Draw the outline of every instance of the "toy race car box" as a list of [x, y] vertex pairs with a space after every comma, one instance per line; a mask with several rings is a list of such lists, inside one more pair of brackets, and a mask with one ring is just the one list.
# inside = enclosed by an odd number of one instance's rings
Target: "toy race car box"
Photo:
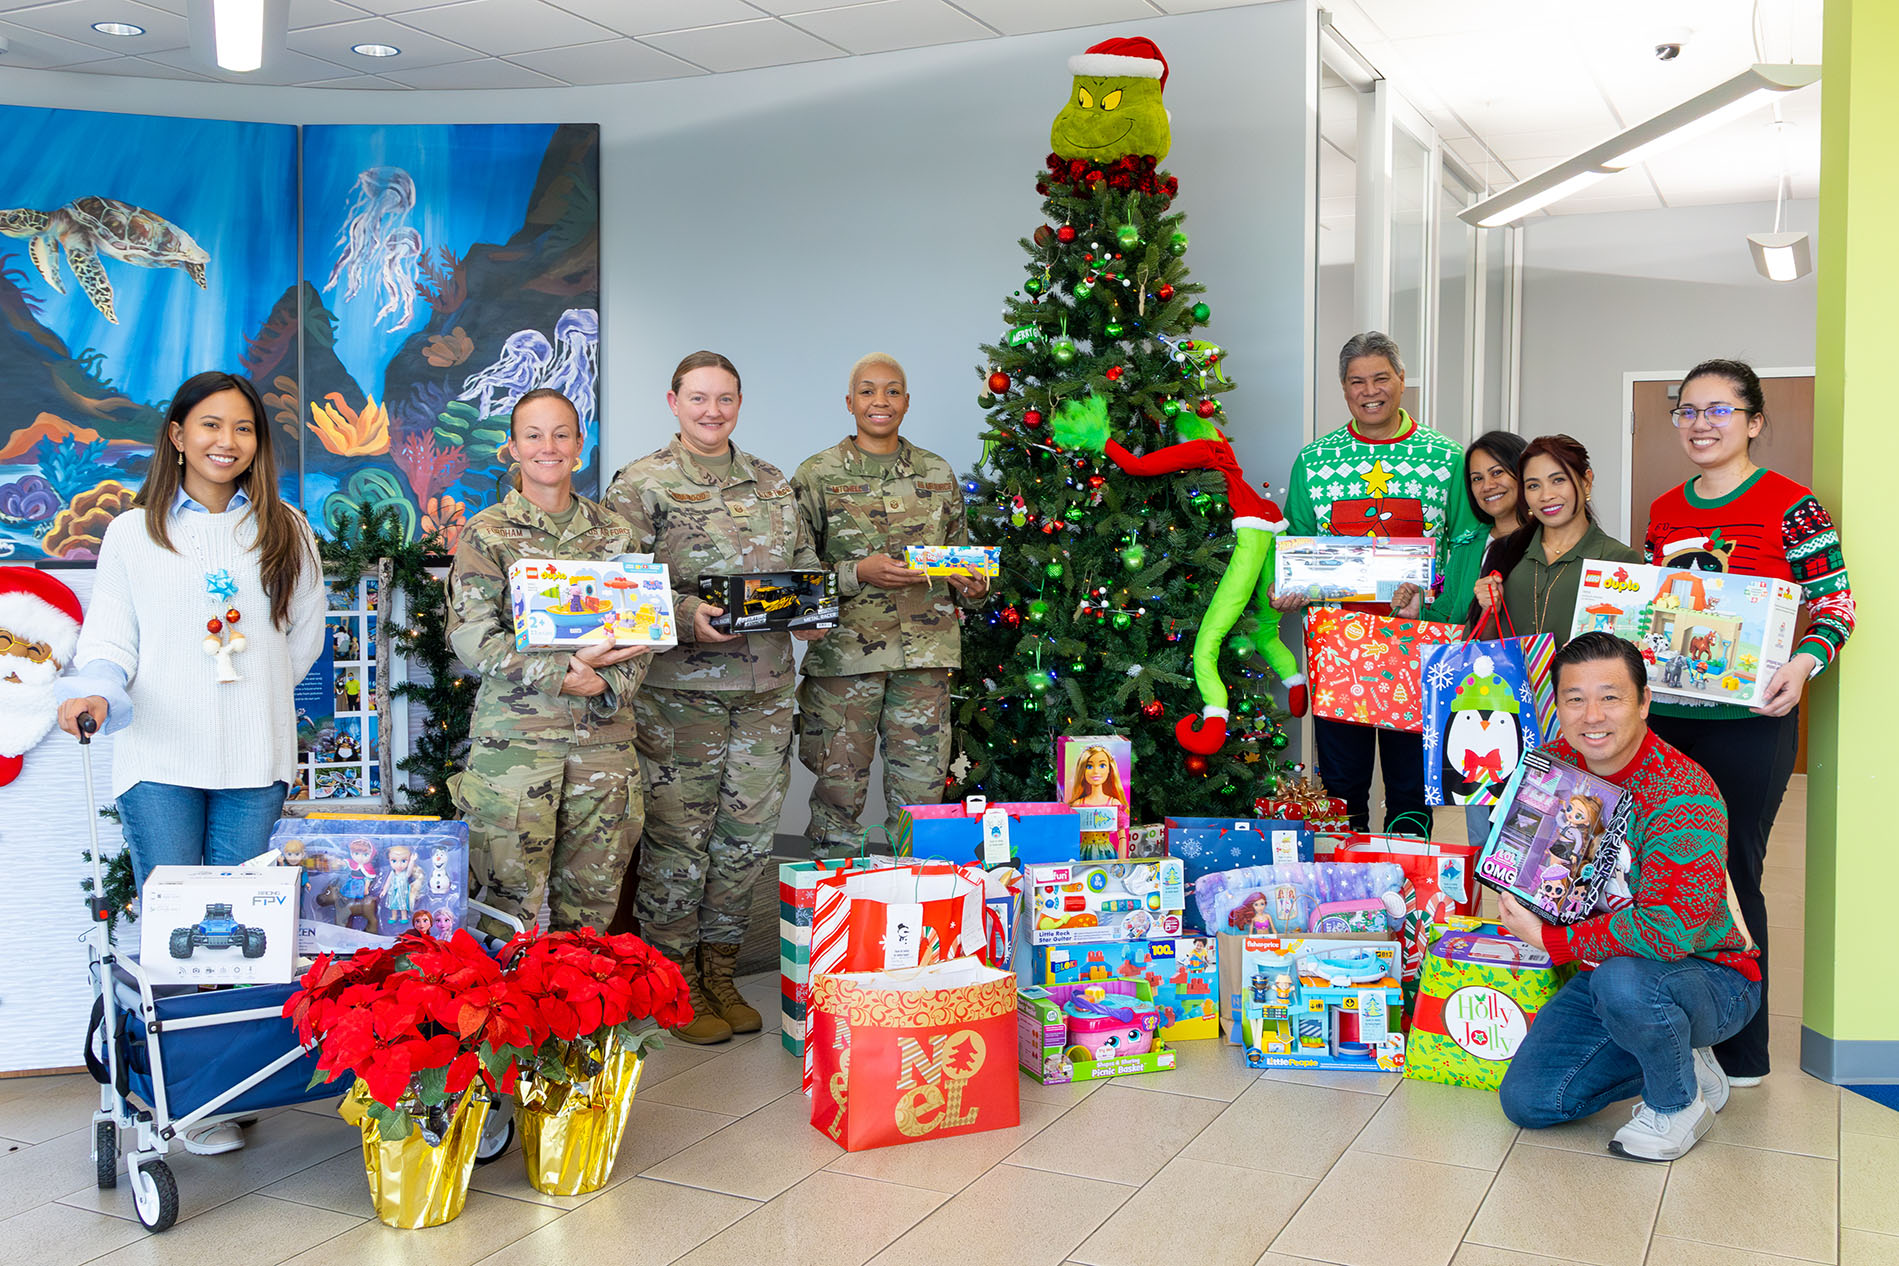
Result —
[[1330, 536], [1326, 537], [1280, 537], [1275, 546], [1275, 592], [1301, 592], [1314, 602], [1389, 602], [1399, 585], [1412, 582], [1428, 592], [1435, 580], [1435, 542], [1427, 537]]
[[304, 876], [299, 914], [301, 953], [350, 952], [363, 947], [387, 945], [404, 932], [420, 929], [444, 940], [466, 924], [469, 892], [468, 824], [425, 817], [336, 815], [280, 819], [272, 833], [273, 851], [258, 860], [300, 871]]
[[1659, 698], [1757, 706], [1774, 674], [1791, 657], [1802, 590], [1791, 581], [1653, 565], [1585, 560], [1570, 635], [1600, 629], [1635, 644], [1649, 664], [1649, 686]]
[[1438, 938], [1426, 955], [1406, 1046], [1405, 1077], [1495, 1091], [1536, 1015], [1575, 970], [1574, 965], [1553, 966], [1549, 955], [1491, 925], [1479, 931], [1450, 931]]
[[1089, 984], [1111, 980], [1146, 981], [1161, 1012], [1160, 1036], [1169, 1041], [1208, 1039], [1219, 1037], [1215, 938], [1202, 936], [1064, 947], [1042, 947], [1033, 955], [1033, 982], [1044, 985]]
[[1634, 803], [1621, 787], [1557, 760], [1540, 747], [1524, 754], [1493, 813], [1491, 834], [1475, 871], [1480, 883], [1512, 894], [1546, 921], [1567, 924], [1631, 903], [1629, 833]]
[[1182, 866], [1176, 858], [1030, 865], [1025, 871], [1028, 890], [1029, 944], [1036, 947], [1141, 940], [1182, 934], [1185, 897]]
[[699, 597], [722, 608], [724, 613], [708, 621], [718, 631], [743, 634], [836, 628], [840, 612], [836, 575], [829, 571], [782, 571], [700, 576], [698, 583]]
[[517, 651], [575, 649], [610, 641], [617, 645], [675, 646], [678, 640], [669, 570], [664, 564], [635, 564], [612, 560], [587, 561], [521, 559], [508, 569]]
[[906, 566], [920, 570], [932, 577], [959, 575], [963, 576], [993, 578], [999, 575], [1000, 546], [967, 545], [963, 546], [913, 546], [906, 546]]
[[1019, 1064], [1026, 1073], [1044, 1084], [1060, 1084], [1165, 1070], [1176, 1067], [1177, 1057], [1160, 1032], [1160, 1014], [1147, 981], [1112, 980], [1104, 982], [1024, 987], [1018, 993]]
[[1242, 938], [1242, 1041], [1249, 1067], [1401, 1072], [1405, 1054], [1400, 947], [1395, 943], [1336, 938], [1247, 937]]
[[285, 983], [295, 979], [298, 970], [297, 913], [300, 872], [278, 869], [254, 869], [199, 866], [155, 866], [141, 892], [140, 961], [153, 983], [204, 984], [252, 984]]

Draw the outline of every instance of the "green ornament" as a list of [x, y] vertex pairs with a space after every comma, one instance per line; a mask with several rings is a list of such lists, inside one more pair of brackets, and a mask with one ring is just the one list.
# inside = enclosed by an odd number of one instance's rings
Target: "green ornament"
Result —
[[1031, 712], [1039, 711], [1041, 707], [1040, 702], [1035, 698], [1031, 697], [1023, 700], [1021, 706], [1024, 711]]
[[1044, 622], [1049, 612], [1049, 604], [1043, 599], [1033, 599], [1028, 605], [1028, 617], [1031, 623], [1039, 624]]
[[1125, 611], [1116, 611], [1111, 618], [1111, 622], [1114, 628], [1119, 631], [1126, 631], [1131, 627], [1132, 617], [1130, 613]]
[[1049, 673], [1045, 670], [1035, 670], [1028, 673], [1025, 678], [1025, 684], [1031, 692], [1038, 695], [1046, 691], [1052, 683]]
[[1167, 418], [1175, 418], [1179, 413], [1182, 405], [1174, 398], [1165, 398], [1161, 404], [1161, 411]]
[[1071, 663], [1071, 671], [1078, 673], [1084, 672], [1087, 666], [1084, 660], [1078, 658]]
[[1067, 366], [1073, 363], [1078, 354], [1077, 346], [1073, 339], [1066, 336], [1061, 336], [1051, 342], [1050, 349], [1051, 358], [1059, 365]]
[[1208, 493], [1200, 489], [1195, 489], [1189, 496], [1189, 502], [1196, 509], [1204, 510], [1211, 498]]
[[1140, 244], [1141, 236], [1138, 227], [1132, 224], [1127, 224], [1119, 227], [1116, 231], [1116, 240], [1123, 248], [1131, 248]]
[[1052, 561], [1046, 564], [1044, 571], [1047, 577], [1051, 579], [1059, 579], [1063, 576], [1064, 570], [1063, 564], [1059, 561]]
[[1024, 283], [1023, 290], [1030, 295], [1040, 295], [1044, 289], [1044, 284], [1040, 279], [1032, 277]]
[[1125, 567], [1131, 571], [1141, 569], [1145, 564], [1145, 553], [1143, 545], [1135, 544], [1128, 547], [1123, 551], [1121, 556]]
[[985, 392], [977, 396], [976, 401], [979, 407], [985, 410], [992, 408], [995, 405], [996, 401], [994, 396]]
[[1196, 322], [1204, 323], [1210, 318], [1210, 306], [1203, 302], [1199, 302], [1193, 305], [1190, 311], [1193, 318]]
[[1090, 283], [1084, 280], [1076, 282], [1072, 288], [1072, 293], [1077, 300], [1086, 300], [1093, 292], [1094, 286]]
[[1211, 509], [1216, 512], [1225, 512], [1229, 506], [1226, 497], [1222, 494], [1212, 494], [1210, 498], [1211, 505]]
[[1121, 338], [1125, 332], [1125, 328], [1122, 323], [1116, 321], [1107, 323], [1104, 327], [1104, 333], [1107, 337], [1117, 339]]
[[1225, 796], [1232, 796], [1236, 791], [1236, 787], [1231, 783], [1224, 785], [1221, 789], [1221, 794]]
[[1038, 341], [1043, 337], [1041, 329], [1037, 326], [1031, 324], [1017, 327], [1009, 331], [1007, 338], [1008, 345], [1012, 347], [1018, 347]]
[[1283, 732], [1277, 731], [1271, 735], [1270, 744], [1274, 749], [1282, 749], [1286, 747], [1288, 740], [1286, 735]]
[[[1238, 701], [1237, 711], [1242, 715], [1251, 715], [1255, 709], [1255, 704], [1253, 700], [1249, 698]], [[1252, 649], [1251, 644], [1251, 639], [1248, 638], [1249, 650]]]
[[1169, 246], [1169, 253], [1175, 256], [1184, 255], [1189, 244], [1189, 237], [1185, 232], [1177, 231], [1171, 235]]

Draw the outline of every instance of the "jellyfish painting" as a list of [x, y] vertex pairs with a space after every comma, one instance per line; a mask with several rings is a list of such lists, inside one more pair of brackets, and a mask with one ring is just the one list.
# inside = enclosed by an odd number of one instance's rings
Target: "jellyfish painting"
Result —
[[417, 291], [417, 266], [424, 247], [419, 234], [406, 223], [416, 204], [416, 185], [408, 172], [394, 167], [371, 167], [358, 175], [337, 244], [340, 252], [324, 290], [328, 292], [344, 281], [343, 301], [348, 302], [370, 285], [379, 288], [383, 298], [375, 319], [398, 318], [389, 328], [400, 329], [412, 322]]
[[583, 421], [595, 419], [598, 364], [598, 314], [594, 308], [565, 310], [556, 323], [553, 343], [534, 328], [518, 331], [508, 337], [496, 361], [465, 380], [459, 399], [475, 402], [483, 418], [508, 414], [522, 395], [535, 388], [554, 388], [569, 397]]
[[511, 334], [505, 341], [500, 355], [495, 362], [465, 380], [459, 399], [476, 402], [481, 417], [493, 417], [511, 412], [519, 397], [532, 389], [540, 375], [553, 358], [553, 349], [547, 338], [535, 329], [524, 329]]
[[565, 310], [555, 325], [554, 360], [534, 385], [558, 389], [575, 405], [579, 417], [584, 420], [595, 418], [595, 388], [598, 366], [598, 340], [599, 328], [597, 311], [589, 308]]

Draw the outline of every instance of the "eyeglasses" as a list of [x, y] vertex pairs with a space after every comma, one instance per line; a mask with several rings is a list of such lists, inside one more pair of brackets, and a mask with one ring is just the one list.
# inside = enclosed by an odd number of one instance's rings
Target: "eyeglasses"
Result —
[[1738, 406], [1727, 404], [1714, 404], [1702, 409], [1689, 406], [1677, 407], [1669, 412], [1675, 428], [1691, 426], [1700, 418], [1705, 418], [1710, 426], [1724, 430], [1729, 424], [1730, 417], [1737, 413], [1747, 416], [1749, 411]]

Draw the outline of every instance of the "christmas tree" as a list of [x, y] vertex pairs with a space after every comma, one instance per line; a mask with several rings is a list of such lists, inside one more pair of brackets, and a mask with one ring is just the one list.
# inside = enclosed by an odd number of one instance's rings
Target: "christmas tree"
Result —
[[1296, 671], [1260, 594], [1270, 581], [1270, 503], [1247, 487], [1225, 438], [1220, 395], [1229, 389], [1221, 348], [1195, 333], [1211, 318], [1203, 287], [1188, 280], [1184, 216], [1172, 208], [1178, 182], [1157, 167], [1168, 147], [1164, 60], [1149, 40], [1107, 40], [1070, 62], [1075, 84], [1052, 130], [1053, 153], [1036, 181], [1047, 222], [1023, 240], [1027, 279], [1004, 303], [1005, 338], [982, 349], [987, 421], [982, 458], [965, 487], [971, 538], [1003, 546], [989, 606], [964, 627], [962, 684], [956, 714], [959, 792], [1008, 801], [1054, 798], [1054, 740], [1059, 735], [1126, 734], [1134, 750], [1134, 821], [1155, 821], [1165, 815], [1247, 816], [1283, 770], [1284, 712], [1270, 691]]

